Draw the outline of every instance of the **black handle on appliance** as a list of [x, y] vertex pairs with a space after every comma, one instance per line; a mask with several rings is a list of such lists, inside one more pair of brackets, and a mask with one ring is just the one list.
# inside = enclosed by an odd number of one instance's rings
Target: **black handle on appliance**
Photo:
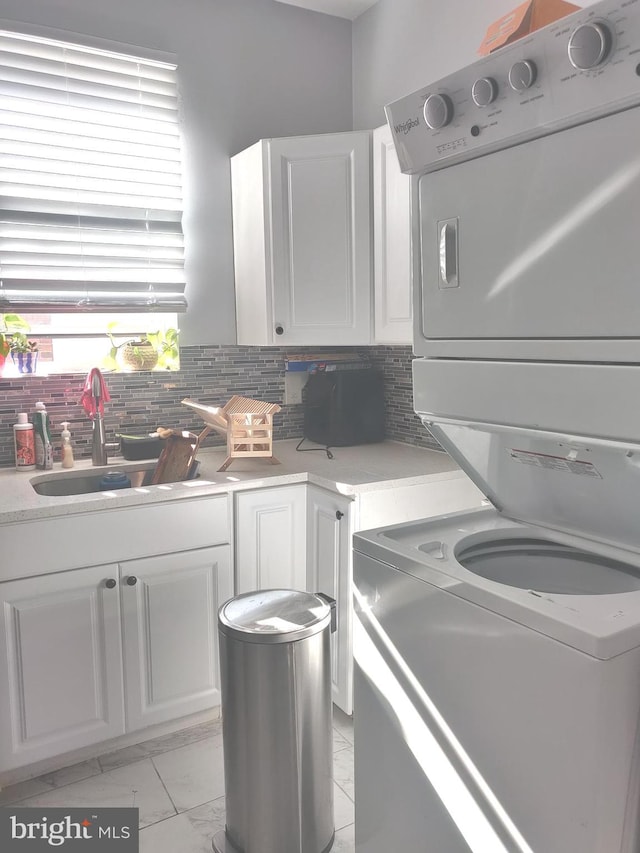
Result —
[[129, 576], [126, 581], [127, 585], [132, 586], [134, 586], [137, 582], [137, 577], [135, 576]]
[[335, 514], [335, 516], [338, 521], [342, 519], [344, 517], [344, 513], [342, 512], [343, 511], [337, 510]]
[[276, 325], [275, 330], [275, 331], [277, 335], [281, 335], [284, 333], [284, 329], [282, 325]]
[[335, 633], [337, 626], [337, 617], [336, 608], [337, 604], [335, 599], [327, 594], [321, 592], [317, 592], [316, 595], [326, 602], [330, 606], [331, 610], [331, 633]]
[[112, 578], [108, 578], [110, 579], [106, 579], [105, 584], [106, 587], [110, 589], [114, 588], [116, 585], [116, 580]]

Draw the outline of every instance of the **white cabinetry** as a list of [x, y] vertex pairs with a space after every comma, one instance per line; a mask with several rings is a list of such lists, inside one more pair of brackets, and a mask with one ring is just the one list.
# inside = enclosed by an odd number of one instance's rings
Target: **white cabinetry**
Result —
[[[224, 496], [87, 514], [80, 519], [67, 516], [31, 522], [27, 538], [23, 522], [3, 526], [3, 542], [10, 550], [20, 544], [21, 561], [2, 571], [32, 575], [0, 582], [0, 774], [140, 729], [215, 707], [219, 702], [217, 609], [234, 592], [231, 564], [228, 498]], [[93, 567], [78, 567], [96, 541], [105, 564]], [[175, 552], [161, 553], [170, 546]]]
[[336, 600], [337, 629], [332, 638], [332, 685], [334, 702], [351, 713], [351, 536], [352, 500], [309, 484], [290, 486], [237, 493], [235, 497], [235, 527], [236, 593], [243, 593], [258, 589], [278, 588], [295, 589], [326, 593]]
[[358, 132], [262, 140], [231, 159], [237, 328], [237, 342], [243, 345], [359, 345], [371, 343], [370, 143], [370, 132]]
[[124, 720], [118, 565], [106, 565], [63, 573], [0, 583], [0, 759], [0, 772], [119, 735], [125, 731]]
[[228, 546], [210, 548], [126, 562], [121, 565], [121, 592], [122, 596], [127, 729], [130, 731], [197, 712], [220, 704], [217, 629], [217, 612], [221, 604], [233, 595]]
[[342, 708], [351, 710], [351, 688], [350, 683], [352, 675], [351, 657], [352, 651], [351, 626], [351, 548], [352, 500], [309, 484], [307, 488], [307, 587], [308, 591], [325, 593], [336, 600], [336, 632], [332, 636], [332, 689], [334, 702]]
[[302, 484], [237, 493], [235, 497], [235, 570], [236, 592], [241, 593], [257, 589], [280, 588], [306, 590], [306, 486]]
[[388, 124], [373, 131], [373, 192], [375, 328], [375, 343], [412, 344], [412, 223], [417, 221], [415, 208], [417, 204], [416, 178], [401, 173]]

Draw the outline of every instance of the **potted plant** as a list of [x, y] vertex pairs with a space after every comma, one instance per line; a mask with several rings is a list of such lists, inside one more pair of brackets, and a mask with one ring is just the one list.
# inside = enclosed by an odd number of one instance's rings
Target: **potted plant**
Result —
[[32, 374], [36, 372], [38, 356], [38, 345], [36, 341], [29, 340], [25, 332], [14, 332], [11, 336], [10, 348], [12, 359], [17, 366], [18, 370], [21, 374]]
[[177, 329], [173, 328], [167, 328], [169, 329], [146, 333], [146, 338], [154, 347], [158, 355], [157, 367], [169, 370], [177, 370], [179, 367], [179, 347], [178, 343], [179, 333]]
[[[0, 375], [2, 375], [4, 364], [9, 353], [13, 351], [12, 341], [19, 336], [26, 339], [26, 335], [30, 330], [30, 326], [23, 318], [16, 314], [7, 313], [0, 315]], [[19, 352], [19, 338], [16, 344], [16, 352]]]
[[108, 326], [107, 335], [111, 342], [111, 349], [103, 364], [106, 369], [116, 370], [120, 367], [131, 371], [150, 370], [158, 367], [170, 370], [177, 370], [179, 365], [178, 330], [172, 328], [155, 332], [146, 333], [136, 339], [130, 339], [117, 343], [114, 336], [114, 329], [117, 323], [113, 323]]

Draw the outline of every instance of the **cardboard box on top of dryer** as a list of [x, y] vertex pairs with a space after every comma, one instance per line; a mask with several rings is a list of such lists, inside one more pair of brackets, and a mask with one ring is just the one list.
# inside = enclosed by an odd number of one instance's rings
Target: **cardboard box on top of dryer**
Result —
[[488, 54], [580, 9], [580, 7], [562, 0], [526, 0], [526, 1], [490, 25], [478, 50], [479, 54], [483, 56]]

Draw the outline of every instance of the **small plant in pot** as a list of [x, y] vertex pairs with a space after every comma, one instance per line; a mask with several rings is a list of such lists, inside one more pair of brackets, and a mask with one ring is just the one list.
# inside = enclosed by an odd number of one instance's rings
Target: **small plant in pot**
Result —
[[2, 314], [0, 318], [0, 376], [6, 359], [10, 352], [21, 373], [34, 373], [37, 361], [37, 342], [27, 340], [27, 334], [30, 330], [30, 326], [23, 318], [16, 314]]
[[107, 334], [111, 342], [111, 348], [109, 354], [104, 361], [104, 368], [114, 370], [122, 369], [132, 371], [151, 370], [157, 367], [169, 370], [177, 370], [179, 365], [178, 333], [176, 329], [146, 333], [135, 339], [130, 339], [117, 343], [114, 336], [114, 328], [117, 324], [109, 324]]

